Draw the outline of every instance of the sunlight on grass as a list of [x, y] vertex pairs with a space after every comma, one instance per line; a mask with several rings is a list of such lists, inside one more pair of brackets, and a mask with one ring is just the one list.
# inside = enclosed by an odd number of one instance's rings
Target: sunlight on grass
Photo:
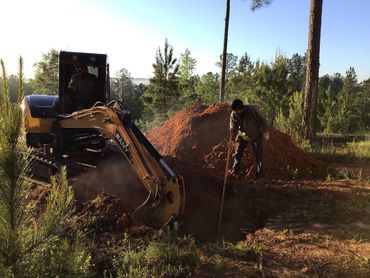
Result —
[[369, 140], [358, 142], [352, 142], [348, 144], [349, 151], [354, 154], [355, 157], [362, 159], [370, 159], [370, 139], [367, 139]]
[[176, 225], [172, 227], [168, 226], [152, 236], [147, 238], [138, 240], [132, 239], [126, 234], [123, 239], [121, 248], [115, 251], [113, 262], [114, 269], [119, 277], [182, 277], [189, 276], [198, 266], [200, 262], [196, 249], [194, 241], [191, 237], [181, 236], [177, 230]]
[[305, 151], [322, 160], [330, 162], [349, 162], [354, 159], [370, 160], [370, 137], [365, 137], [365, 139], [360, 141], [354, 141], [346, 143], [341, 145], [329, 144], [313, 144], [311, 145], [306, 142], [302, 142], [300, 145]]

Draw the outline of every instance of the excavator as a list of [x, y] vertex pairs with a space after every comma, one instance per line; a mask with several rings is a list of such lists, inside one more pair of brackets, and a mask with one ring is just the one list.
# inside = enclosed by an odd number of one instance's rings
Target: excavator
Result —
[[[25, 97], [23, 103], [25, 131], [27, 145], [32, 148], [32, 157], [34, 162], [32, 168], [33, 175], [46, 177], [55, 174], [62, 165], [69, 165], [68, 159], [77, 155], [88, 157], [91, 152], [103, 152], [113, 146], [118, 149], [124, 159], [128, 162], [138, 179], [148, 192], [148, 196], [140, 207], [143, 211], [142, 215], [146, 224], [155, 227], [163, 227], [181, 215], [184, 209], [185, 197], [185, 188], [183, 178], [173, 171], [154, 147], [131, 119], [130, 114], [124, 103], [116, 100], [110, 100], [109, 77], [109, 67], [106, 54], [85, 53], [61, 51], [59, 55], [59, 95], [30, 95]], [[70, 80], [77, 70], [82, 67], [87, 68], [88, 72], [96, 77], [96, 87], [91, 92], [86, 107], [77, 107], [74, 102], [74, 94], [69, 88]]]

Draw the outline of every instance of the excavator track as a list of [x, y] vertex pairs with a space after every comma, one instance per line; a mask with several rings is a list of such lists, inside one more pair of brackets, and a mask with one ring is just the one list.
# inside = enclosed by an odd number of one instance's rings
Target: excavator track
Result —
[[46, 152], [42, 149], [34, 149], [27, 154], [29, 159], [31, 162], [31, 174], [29, 178], [33, 179], [35, 182], [40, 181], [40, 182], [47, 181], [51, 178], [50, 177], [58, 174], [62, 166], [65, 166], [67, 168], [68, 178], [74, 178], [83, 173], [90, 170], [95, 168], [101, 163], [114, 153], [119, 155], [119, 151], [114, 149], [113, 147], [110, 147], [109, 150], [105, 150], [103, 155], [103, 152], [99, 152], [85, 151], [85, 152], [72, 155], [68, 155], [56, 156], [52, 153]]
[[54, 156], [40, 150], [33, 149], [27, 154], [29, 161], [31, 161], [30, 165], [31, 167], [31, 174], [29, 178], [33, 180], [33, 182], [41, 182], [39, 183], [47, 182], [51, 176], [56, 175], [59, 171], [60, 166]]

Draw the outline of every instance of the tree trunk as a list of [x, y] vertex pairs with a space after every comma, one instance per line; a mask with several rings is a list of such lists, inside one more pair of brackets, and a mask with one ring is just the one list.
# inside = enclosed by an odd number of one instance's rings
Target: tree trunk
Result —
[[221, 84], [219, 98], [219, 100], [222, 104], [225, 100], [225, 90], [226, 76], [225, 78], [226, 73], [227, 53], [228, 33], [229, 24], [230, 6], [230, 0], [226, 0], [226, 13], [225, 20], [224, 37], [223, 52], [222, 57], [222, 61], [221, 80]]
[[163, 98], [163, 104], [162, 117], [162, 121], [166, 120], [165, 119], [166, 107], [167, 109], [166, 104], [167, 88], [167, 81], [164, 82]]
[[322, 8], [323, 0], [311, 0], [309, 24], [308, 46], [307, 53], [307, 70], [305, 88], [304, 111], [303, 125], [305, 129], [304, 137], [311, 142], [315, 138], [316, 134], [316, 126], [317, 100], [318, 90], [319, 68], [320, 43], [321, 29]]

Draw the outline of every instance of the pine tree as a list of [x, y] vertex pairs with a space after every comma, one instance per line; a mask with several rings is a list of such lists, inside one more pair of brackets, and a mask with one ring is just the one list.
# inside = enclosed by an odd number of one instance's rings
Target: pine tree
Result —
[[179, 75], [179, 80], [180, 84], [185, 82], [191, 78], [193, 76], [195, 68], [196, 68], [196, 59], [192, 57], [191, 56], [191, 51], [187, 48], [186, 48], [183, 54], [180, 55]]
[[289, 99], [289, 109], [288, 116], [285, 116], [281, 108], [279, 112], [276, 121], [276, 127], [281, 130], [290, 134], [297, 141], [301, 139], [303, 134], [303, 129], [302, 122], [303, 114], [302, 110], [303, 106], [303, 92], [294, 92], [292, 96]]
[[352, 132], [359, 129], [361, 124], [361, 116], [360, 112], [358, 108], [359, 102], [358, 103], [359, 93], [359, 86], [356, 73], [353, 67], [350, 67], [350, 69], [346, 71], [346, 75], [344, 79], [344, 83], [342, 91], [339, 94], [339, 116], [338, 123], [339, 131], [346, 133]]
[[294, 92], [299, 91], [299, 92], [303, 91], [304, 87], [304, 80], [306, 72], [306, 57], [302, 56], [297, 53], [295, 53], [289, 61], [289, 65], [288, 70], [289, 74], [288, 78], [290, 87], [290, 91]]
[[[77, 252], [76, 256], [71, 256], [73, 248], [64, 251], [71, 253], [64, 257], [64, 261], [55, 257], [56, 252], [62, 249], [59, 236], [64, 229], [64, 223], [73, 210], [73, 195], [72, 188], [67, 184], [66, 172], [62, 170], [60, 182], [53, 178], [44, 208], [33, 208], [31, 195], [35, 190], [26, 178], [29, 170], [29, 158], [22, 139], [22, 115], [21, 104], [24, 89], [22, 65], [24, 61], [20, 58], [19, 91], [17, 102], [13, 104], [10, 102], [8, 80], [3, 61], [1, 61], [3, 85], [0, 102], [0, 215], [0, 277], [53, 277], [63, 275], [69, 275], [69, 271], [75, 271], [79, 269], [76, 275], [85, 273], [89, 264], [89, 258], [85, 251]], [[48, 265], [43, 263], [45, 258], [57, 260], [59, 265]], [[67, 261], [72, 268], [60, 273], [60, 264], [64, 267]], [[50, 250], [56, 251], [45, 256]], [[45, 272], [46, 268], [51, 269], [49, 273]]]
[[163, 52], [159, 47], [156, 54], [156, 62], [153, 66], [154, 72], [153, 71], [154, 77], [150, 79], [150, 82], [144, 94], [144, 102], [149, 106], [155, 110], [155, 112], [159, 112], [163, 121], [165, 118], [169, 108], [173, 102], [175, 97], [179, 96], [178, 85], [178, 74], [179, 66], [176, 59], [173, 54], [173, 47], [169, 44], [167, 38], [164, 45]]
[[320, 118], [320, 122], [324, 125], [322, 130], [326, 133], [331, 133], [335, 131], [335, 125], [337, 114], [338, 105], [336, 97], [331, 85], [329, 85], [329, 86], [325, 91], [325, 97], [322, 101], [324, 112], [322, 116]]
[[191, 104], [197, 101], [197, 96], [194, 87], [196, 83], [199, 78], [198, 76], [194, 76], [194, 73], [196, 65], [196, 59], [191, 56], [191, 51], [187, 48], [181, 56], [179, 67], [179, 88], [181, 92], [182, 101], [183, 101], [185, 105]]
[[359, 106], [361, 122], [361, 128], [366, 131], [370, 130], [370, 78], [362, 82], [361, 86], [361, 90], [359, 100]]

